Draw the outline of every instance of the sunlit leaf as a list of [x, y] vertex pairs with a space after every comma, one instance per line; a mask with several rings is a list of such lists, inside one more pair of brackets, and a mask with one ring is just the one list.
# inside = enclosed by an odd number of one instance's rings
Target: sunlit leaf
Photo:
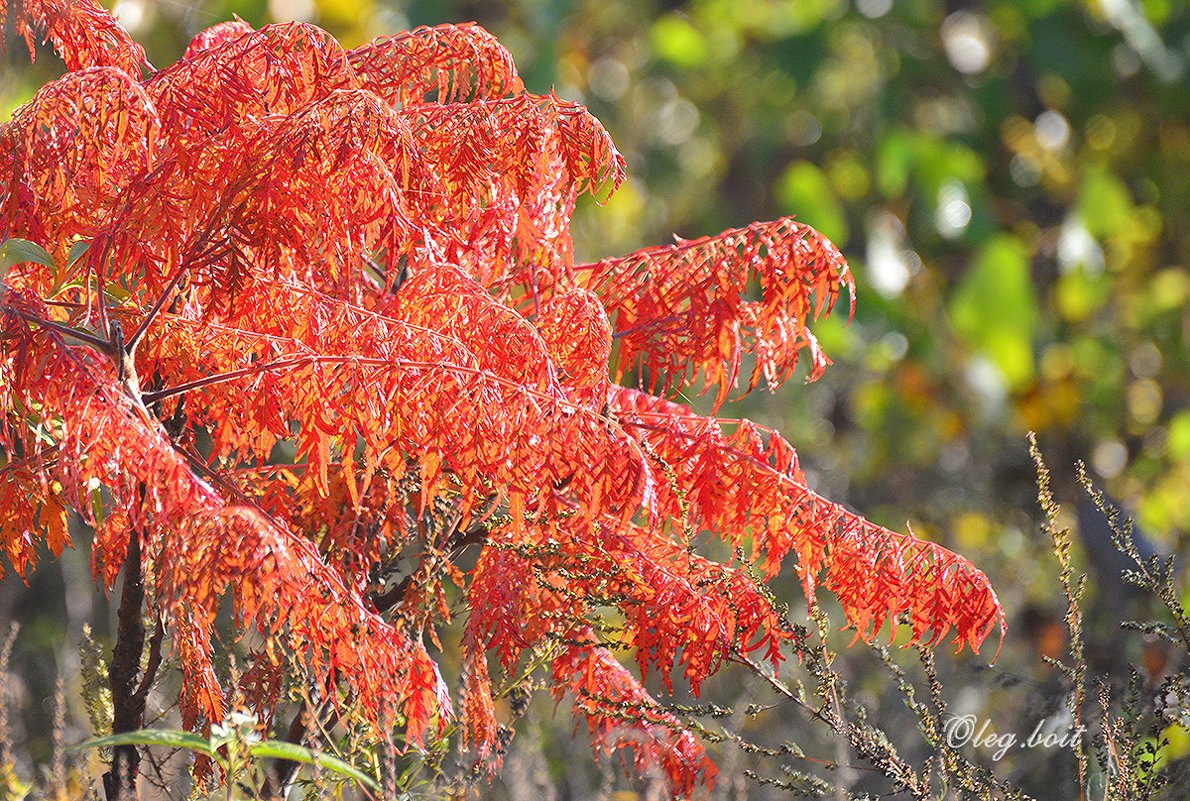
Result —
[[274, 740], [252, 743], [248, 749], [249, 753], [258, 758], [280, 759], [318, 766], [378, 791], [380, 787], [373, 778], [341, 759], [330, 754], [318, 752], [290, 743]]
[[0, 282], [3, 282], [10, 268], [15, 265], [24, 262], [33, 262], [54, 269], [55, 264], [51, 256], [45, 249], [33, 242], [20, 238], [9, 238], [0, 245]]

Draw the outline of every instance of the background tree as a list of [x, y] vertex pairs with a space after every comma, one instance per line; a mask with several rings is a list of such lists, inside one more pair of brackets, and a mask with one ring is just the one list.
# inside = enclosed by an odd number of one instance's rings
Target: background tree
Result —
[[[93, 531], [91, 569], [109, 590], [124, 571], [109, 679], [114, 734], [143, 727], [148, 694], [168, 646], [181, 670], [180, 713], [188, 729], [216, 725], [240, 696], [269, 727], [283, 701], [306, 700], [287, 730], [294, 740], [329, 716], [390, 746], [434, 751], [453, 720], [449, 688], [428, 648], [443, 651], [438, 629], [459, 616], [460, 740], [480, 762], [499, 763], [502, 745], [494, 703], [541, 668], [554, 697], [571, 694], [599, 752], [622, 751], [639, 772], [658, 771], [669, 794], [687, 796], [717, 772], [684, 721], [657, 703], [610, 649], [632, 650], [642, 678], [655, 671], [668, 693], [676, 665], [693, 695], [725, 660], [766, 675], [746, 654], [760, 649], [770, 672], [805, 640], [763, 585], [792, 553], [808, 604], [819, 582], [833, 591], [857, 637], [906, 623], [910, 642], [933, 646], [954, 627], [957, 645], [975, 648], [1004, 617], [984, 574], [936, 544], [875, 526], [810, 491], [790, 445], [773, 431], [746, 421], [717, 421], [658, 396], [608, 383], [608, 365], [657, 392], [716, 388], [716, 409], [738, 383], [742, 356], [753, 361], [748, 388], [787, 380], [805, 350], [815, 378], [828, 362], [806, 322], [827, 312], [851, 279], [840, 253], [810, 227], [784, 219], [587, 264], [575, 263], [568, 225], [579, 192], [604, 195], [622, 182], [624, 162], [601, 125], [580, 104], [525, 92], [509, 53], [478, 26], [429, 27], [346, 50], [316, 26], [222, 23], [196, 36], [178, 62], [159, 71], [104, 9], [90, 3], [24, 2], [14, 9], [17, 33], [50, 39], [69, 71], [40, 90], [0, 131], [3, 149], [5, 244], [2, 476], [3, 542], [15, 571], [27, 573], [42, 537], [56, 556], [68, 543], [66, 513], [77, 513]], [[231, 597], [229, 636], [246, 639], [248, 670], [225, 687], [216, 670], [216, 622], [224, 595]], [[119, 744], [104, 782], [109, 799], [135, 796], [139, 751]], [[697, 554], [703, 540], [728, 545], [721, 562]]]

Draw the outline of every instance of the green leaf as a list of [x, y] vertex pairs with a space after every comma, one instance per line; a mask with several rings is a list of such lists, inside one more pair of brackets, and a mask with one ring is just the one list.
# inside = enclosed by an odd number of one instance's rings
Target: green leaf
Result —
[[132, 293], [121, 285], [114, 283], [109, 283], [105, 285], [105, 293], [117, 302], [117, 304], [122, 304], [132, 296]]
[[886, 197], [895, 198], [906, 192], [914, 161], [913, 140], [907, 132], [895, 128], [882, 138], [878, 147], [875, 160], [878, 187]]
[[1184, 461], [1190, 459], [1190, 411], [1180, 411], [1172, 416], [1168, 425], [1167, 448], [1170, 458], [1177, 461]]
[[1128, 188], [1120, 179], [1105, 168], [1089, 170], [1080, 187], [1077, 202], [1078, 213], [1089, 233], [1100, 240], [1126, 232], [1132, 223], [1134, 209]]
[[707, 44], [703, 36], [688, 20], [673, 14], [662, 17], [655, 22], [650, 31], [650, 44], [657, 57], [684, 68], [696, 67], [706, 61], [708, 53]]
[[269, 740], [251, 744], [248, 750], [253, 757], [281, 759], [308, 764], [314, 764], [351, 779], [374, 790], [381, 790], [374, 779], [343, 760], [328, 754], [316, 753], [311, 750], [288, 742]]
[[72, 265], [85, 255], [89, 249], [91, 244], [89, 241], [80, 240], [73, 243], [68, 254], [67, 263], [68, 266]]
[[848, 227], [844, 210], [824, 172], [809, 161], [797, 161], [790, 165], [777, 181], [775, 191], [783, 212], [794, 215], [799, 221], [810, 225], [841, 248], [848, 240]]
[[1034, 369], [1032, 345], [1036, 315], [1036, 304], [1031, 279], [1028, 248], [1016, 236], [1001, 234], [988, 241], [981, 249], [951, 301], [949, 310], [952, 323], [959, 334], [976, 349], [984, 352], [999, 369], [1010, 386], [1017, 389], [1032, 380]]
[[102, 493], [99, 484], [91, 488], [90, 493], [91, 510], [93, 518], [96, 523], [102, 523], [104, 519], [104, 506]]
[[167, 730], [145, 729], [100, 737], [66, 748], [71, 751], [127, 745], [138, 745], [159, 746], [175, 748], [185, 748], [202, 753], [219, 761], [218, 755], [212, 750], [207, 739], [192, 733], [180, 730]]
[[56, 266], [51, 256], [45, 249], [33, 242], [19, 238], [11, 238], [0, 244], [0, 282], [4, 281], [8, 271], [14, 265], [25, 262], [33, 262], [54, 269]]
[[986, 171], [983, 160], [977, 152], [959, 143], [930, 136], [919, 136], [914, 139], [915, 157], [914, 167], [916, 179], [931, 196], [936, 196], [940, 188], [950, 180], [960, 181], [970, 189], [982, 184]]
[[1074, 321], [1085, 321], [1096, 310], [1109, 301], [1112, 289], [1111, 277], [1104, 273], [1095, 274], [1084, 269], [1078, 269], [1060, 276], [1054, 288], [1054, 298], [1056, 307], [1064, 319]]

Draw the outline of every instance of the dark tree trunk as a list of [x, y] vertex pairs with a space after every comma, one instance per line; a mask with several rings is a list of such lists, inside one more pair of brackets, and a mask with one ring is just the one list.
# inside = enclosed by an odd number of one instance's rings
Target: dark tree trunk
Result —
[[[124, 566], [125, 573], [118, 615], [118, 628], [109, 675], [114, 710], [112, 732], [118, 734], [143, 728], [147, 681], [137, 685], [145, 643], [145, 628], [142, 613], [144, 589], [139, 531], [133, 526], [130, 535], [127, 555]], [[141, 758], [135, 745], [120, 745], [113, 749], [110, 771], [103, 778], [107, 801], [132, 801], [137, 798], [136, 782]]]

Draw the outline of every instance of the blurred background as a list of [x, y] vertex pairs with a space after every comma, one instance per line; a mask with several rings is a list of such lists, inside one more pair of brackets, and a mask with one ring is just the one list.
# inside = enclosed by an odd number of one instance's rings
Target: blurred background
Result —
[[[983, 658], [939, 656], [954, 712], [991, 716], [994, 730], [1027, 733], [1062, 704], [1059, 676], [1041, 657], [1062, 655], [1064, 601], [1040, 518], [1025, 432], [1037, 432], [1064, 516], [1083, 544], [1074, 560], [1088, 574], [1088, 659], [1105, 676], [1123, 677], [1127, 662], [1145, 663], [1149, 682], [1186, 667], [1139, 634], [1119, 632], [1119, 619], [1154, 613], [1120, 577], [1107, 529], [1077, 488], [1075, 461], [1135, 520], [1148, 552], [1185, 555], [1190, 509], [1190, 11], [1185, 0], [691, 0], [530, 0], [512, 1], [230, 0], [203, 2], [119, 0], [114, 9], [158, 66], [176, 60], [193, 34], [235, 14], [254, 25], [299, 18], [325, 27], [348, 46], [414, 26], [476, 20], [511, 49], [528, 89], [583, 102], [600, 118], [627, 159], [629, 179], [604, 207], [584, 201], [573, 222], [578, 257], [585, 261], [791, 214], [840, 245], [855, 273], [858, 303], [850, 325], [845, 308], [813, 328], [835, 365], [813, 385], [795, 380], [773, 392], [758, 391], [722, 411], [778, 427], [796, 447], [814, 489], [881, 524], [940, 542], [970, 558], [991, 577], [1010, 619], [1007, 639], [994, 669]], [[555, 722], [546, 703], [510, 750], [505, 780], [484, 791], [519, 798], [529, 786], [546, 798], [581, 798], [610, 786], [584, 755], [573, 757], [564, 709]], [[26, 622], [13, 659], [48, 647], [69, 662], [81, 620], [107, 602], [79, 590], [31, 602], [49, 615], [31, 613], [29, 592], [9, 581], [0, 594], [0, 623], [18, 616]], [[1071, 778], [1069, 753], [1015, 752], [994, 763], [985, 749], [971, 754], [1044, 798]], [[24, 50], [9, 39], [0, 94], [3, 117], [62, 68], [49, 50], [30, 69]], [[869, 652], [859, 646], [842, 652], [843, 670], [873, 709], [904, 714]], [[748, 724], [814, 751], [814, 725], [776, 713]], [[84, 554], [75, 554], [33, 576], [33, 585], [88, 587]], [[1182, 758], [1188, 749], [1185, 730], [1171, 725], [1164, 759]], [[724, 673], [717, 688], [727, 696], [744, 693], [738, 676]]]

